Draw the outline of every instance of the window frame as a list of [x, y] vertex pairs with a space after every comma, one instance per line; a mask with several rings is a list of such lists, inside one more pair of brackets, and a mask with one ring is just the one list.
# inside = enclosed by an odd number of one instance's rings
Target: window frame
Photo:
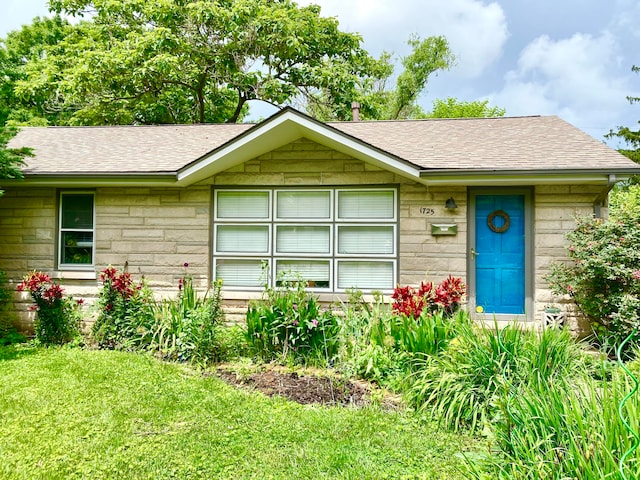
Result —
[[[212, 210], [212, 278], [217, 279], [217, 261], [232, 260], [263, 261], [268, 270], [263, 272], [261, 286], [226, 286], [225, 289], [253, 291], [263, 289], [265, 285], [275, 286], [277, 282], [278, 263], [282, 261], [320, 262], [327, 261], [329, 270], [329, 287], [310, 286], [308, 289], [320, 293], [344, 293], [351, 288], [338, 288], [339, 280], [338, 270], [341, 263], [350, 261], [381, 262], [392, 264], [392, 275], [388, 287], [360, 289], [367, 293], [379, 289], [384, 292], [392, 291], [399, 277], [399, 187], [395, 185], [372, 186], [283, 187], [279, 186], [250, 188], [229, 186], [225, 187], [211, 186], [214, 191]], [[268, 254], [252, 252], [221, 252], [217, 250], [218, 228], [222, 225], [263, 225], [269, 228], [269, 237]], [[356, 227], [360, 228], [375, 227], [389, 227], [392, 243], [392, 253], [339, 253], [339, 228]], [[386, 192], [392, 194], [392, 216], [377, 218], [369, 216], [361, 218], [339, 216], [339, 200], [341, 192]], [[253, 218], [219, 217], [218, 212], [219, 197], [221, 192], [267, 192], [269, 200], [269, 208], [267, 217]], [[329, 252], [278, 252], [277, 246], [279, 229], [289, 227], [328, 227], [329, 235]], [[299, 218], [280, 215], [278, 201], [281, 192], [315, 192], [328, 192], [328, 216]]]
[[[79, 271], [94, 271], [96, 262], [96, 192], [92, 190], [60, 190], [58, 193], [57, 211], [56, 244], [56, 262], [58, 270]], [[87, 228], [65, 228], [63, 225], [63, 198], [76, 195], [90, 195], [92, 198], [92, 216], [91, 221], [92, 225], [91, 229]], [[74, 232], [91, 233], [91, 258], [90, 263], [68, 263], [64, 262], [64, 234], [67, 232]]]

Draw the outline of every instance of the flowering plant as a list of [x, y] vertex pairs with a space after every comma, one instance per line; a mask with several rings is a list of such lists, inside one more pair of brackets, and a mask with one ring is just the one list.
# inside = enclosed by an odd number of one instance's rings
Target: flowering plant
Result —
[[569, 261], [553, 264], [548, 278], [551, 289], [554, 293], [571, 297], [581, 311], [590, 322], [598, 345], [611, 350], [635, 330], [636, 334], [632, 343], [640, 344], [640, 248], [640, 226], [637, 215], [640, 211], [629, 210], [620, 212], [608, 221], [586, 217], [577, 219], [577, 228], [566, 236], [569, 241], [568, 253]]
[[321, 307], [317, 298], [306, 291], [306, 282], [298, 279], [291, 281], [282, 277], [277, 288], [266, 288], [263, 299], [250, 303], [246, 316], [248, 342], [252, 350], [265, 360], [292, 358], [298, 360], [325, 363], [330, 362], [337, 353], [339, 324], [332, 312]]
[[42, 344], [61, 344], [69, 342], [79, 334], [80, 318], [78, 309], [83, 300], [74, 301], [72, 297], [64, 297], [64, 290], [60, 285], [52, 281], [46, 273], [34, 271], [26, 275], [17, 287], [18, 291], [28, 291], [36, 305], [31, 307], [36, 313], [36, 319], [34, 325], [36, 337]]
[[406, 286], [402, 287], [398, 285], [394, 290], [392, 297], [393, 301], [392, 308], [392, 312], [416, 319], [422, 315], [423, 311], [427, 314], [431, 315], [440, 310], [449, 315], [453, 314], [459, 307], [460, 302], [466, 291], [466, 286], [459, 277], [453, 277], [450, 275], [437, 286], [432, 282], [421, 282], [419, 287]]
[[150, 342], [150, 329], [153, 324], [154, 319], [152, 294], [143, 279], [136, 283], [129, 272], [121, 272], [110, 265], [100, 273], [100, 279], [103, 284], [97, 304], [99, 310], [98, 317], [92, 328], [92, 333], [99, 346], [110, 348], [134, 348]]

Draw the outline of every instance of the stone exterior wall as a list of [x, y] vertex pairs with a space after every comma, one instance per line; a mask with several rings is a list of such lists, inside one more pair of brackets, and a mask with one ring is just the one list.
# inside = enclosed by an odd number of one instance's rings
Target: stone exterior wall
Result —
[[[69, 293], [91, 299], [99, 289], [98, 272], [110, 264], [122, 269], [126, 262], [129, 271], [137, 278], [144, 275], [158, 295], [174, 294], [185, 263], [197, 286], [204, 289], [211, 279], [211, 226], [212, 188], [219, 186], [328, 186], [393, 185], [399, 187], [399, 283], [416, 284], [424, 280], [437, 282], [450, 274], [462, 277], [466, 283], [467, 207], [467, 187], [427, 187], [385, 170], [362, 162], [308, 140], [299, 140], [216, 175], [194, 186], [183, 188], [112, 187], [95, 189], [96, 215], [96, 271], [81, 273], [55, 270], [55, 250], [57, 203], [57, 188], [8, 187], [0, 202], [0, 268], [8, 273], [13, 285], [29, 270], [42, 270], [59, 279]], [[546, 288], [544, 278], [552, 261], [566, 256], [564, 234], [574, 228], [576, 214], [590, 215], [593, 210], [593, 202], [603, 188], [596, 186], [537, 186], [534, 193], [535, 237], [535, 320], [539, 319], [545, 304], [564, 300], [554, 298]], [[28, 311], [29, 297], [16, 294], [21, 329], [27, 327], [32, 319]], [[431, 226], [435, 223], [454, 223], [459, 227], [456, 236], [431, 236]], [[225, 293], [229, 307], [245, 304], [249, 295], [242, 292]], [[447, 210], [444, 203], [453, 196], [458, 206], [457, 210]], [[331, 300], [330, 295], [320, 299]]]
[[555, 304], [568, 313], [568, 320], [571, 327], [579, 336], [586, 333], [587, 326], [576, 313], [572, 303], [568, 296], [561, 297], [553, 294], [548, 288], [545, 278], [550, 272], [550, 263], [567, 258], [566, 234], [572, 231], [576, 225], [575, 218], [581, 216], [592, 216], [594, 211], [594, 202], [604, 187], [595, 185], [555, 185], [551, 186], [536, 186], [535, 191], [535, 209], [534, 213], [535, 249], [535, 319], [539, 320], [546, 305]]

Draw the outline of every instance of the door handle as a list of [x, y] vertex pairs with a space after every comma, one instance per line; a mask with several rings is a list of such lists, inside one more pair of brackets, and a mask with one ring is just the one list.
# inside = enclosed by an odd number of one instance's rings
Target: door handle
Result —
[[479, 255], [479, 252], [476, 251], [475, 248], [471, 248], [471, 252], [470, 252], [472, 256], [473, 259], [475, 259], [475, 257]]

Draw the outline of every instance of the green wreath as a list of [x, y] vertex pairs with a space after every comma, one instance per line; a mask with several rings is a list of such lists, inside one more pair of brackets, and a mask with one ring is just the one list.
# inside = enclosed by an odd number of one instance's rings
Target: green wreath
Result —
[[[501, 210], [494, 210], [487, 218], [487, 225], [493, 232], [498, 233], [504, 233], [509, 229], [510, 225], [510, 217], [505, 211]], [[496, 217], [500, 217], [504, 220], [504, 224], [500, 227], [498, 227], [494, 224], [494, 220]]]

